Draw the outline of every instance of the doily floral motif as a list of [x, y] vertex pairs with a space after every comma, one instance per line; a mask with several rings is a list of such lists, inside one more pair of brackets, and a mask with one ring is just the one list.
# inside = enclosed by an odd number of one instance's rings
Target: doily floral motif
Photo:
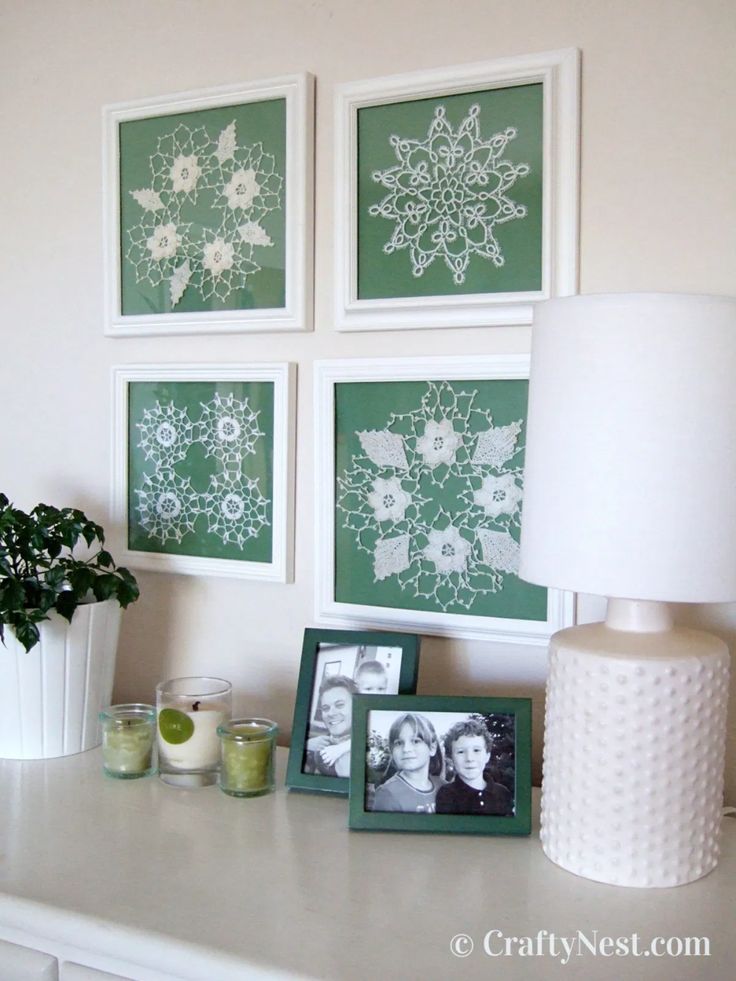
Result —
[[527, 209], [511, 200], [507, 193], [519, 178], [529, 175], [530, 167], [527, 163], [514, 164], [504, 156], [508, 143], [517, 136], [517, 130], [511, 127], [483, 139], [480, 127], [480, 105], [472, 106], [456, 131], [447, 120], [445, 105], [437, 105], [425, 139], [417, 140], [391, 134], [389, 141], [398, 162], [394, 166], [373, 172], [372, 179], [388, 191], [381, 201], [368, 209], [370, 215], [394, 222], [394, 231], [382, 249], [387, 254], [408, 249], [413, 277], [420, 277], [439, 257], [451, 272], [455, 285], [463, 285], [471, 256], [475, 255], [501, 268], [505, 260], [495, 233], [497, 225], [526, 217]]
[[[247, 455], [256, 453], [258, 440], [264, 435], [258, 425], [258, 413], [251, 408], [246, 398], [237, 400], [232, 393], [224, 396], [217, 392], [209, 402], [202, 403], [199, 417], [193, 422], [186, 408], [177, 407], [173, 401], [157, 401], [154, 409], [144, 409], [142, 421], [136, 424], [139, 431], [139, 445], [146, 460], [154, 463], [154, 474], [143, 474], [141, 486], [134, 488], [140, 524], [150, 538], [162, 544], [172, 541], [180, 543], [186, 534], [197, 532], [196, 523], [206, 524], [207, 532], [217, 538], [225, 545], [234, 544], [241, 548], [248, 540], [257, 538], [263, 528], [269, 525], [268, 512], [269, 500], [261, 492], [258, 480], [247, 476], [242, 471], [242, 461]], [[208, 488], [200, 492], [193, 488], [190, 479], [176, 472], [175, 465], [186, 459], [192, 448], [199, 444], [206, 457], [215, 458], [221, 470], [211, 477]]]
[[144, 474], [143, 479], [143, 487], [134, 489], [138, 499], [138, 510], [141, 524], [152, 538], [164, 544], [171, 540], [180, 543], [186, 534], [194, 531], [194, 523], [197, 517], [199, 496], [192, 487], [189, 478], [183, 478], [172, 469], [160, 469], [152, 475]]
[[[139, 221], [127, 230], [126, 260], [133, 268], [136, 280], [154, 287], [166, 282], [171, 306], [175, 308], [187, 291], [197, 293], [202, 300], [227, 300], [231, 293], [246, 287], [250, 278], [261, 270], [256, 250], [274, 245], [262, 223], [266, 216], [282, 207], [283, 176], [277, 173], [274, 155], [266, 152], [260, 142], [240, 147], [234, 121], [215, 136], [204, 126], [192, 128], [182, 123], [157, 139], [155, 152], [149, 157], [150, 185], [129, 192], [141, 210]], [[187, 221], [183, 217], [185, 206], [195, 206], [205, 193], [211, 202], [208, 223]]]
[[186, 410], [177, 407], [171, 402], [161, 404], [158, 400], [154, 409], [144, 409], [142, 422], [136, 424], [139, 431], [139, 445], [143, 451], [146, 459], [154, 462], [158, 470], [169, 469], [185, 458], [192, 440], [193, 426]]
[[267, 513], [268, 500], [260, 493], [257, 480], [243, 476], [235, 477], [227, 473], [221, 476], [212, 476], [210, 489], [203, 497], [203, 512], [207, 519], [208, 532], [220, 538], [224, 544], [235, 543], [241, 548], [248, 539], [257, 537], [262, 528], [268, 524]]
[[198, 440], [203, 446], [206, 456], [218, 459], [230, 470], [238, 468], [244, 456], [255, 453], [256, 443], [263, 434], [258, 426], [258, 413], [253, 411], [246, 400], [242, 401], [235, 399], [232, 393], [224, 398], [217, 392], [211, 401], [203, 404], [198, 426]]
[[342, 515], [342, 525], [352, 533], [359, 553], [365, 553], [372, 565], [374, 582], [390, 581], [443, 611], [456, 606], [471, 610], [478, 597], [501, 591], [505, 578], [518, 572], [519, 544], [511, 529], [519, 529], [523, 493], [521, 419], [505, 426], [494, 426], [492, 410], [478, 407], [478, 390], [443, 381], [429, 382], [416, 410], [402, 413], [391, 412], [384, 429], [355, 432], [361, 448], [337, 477], [337, 507]]

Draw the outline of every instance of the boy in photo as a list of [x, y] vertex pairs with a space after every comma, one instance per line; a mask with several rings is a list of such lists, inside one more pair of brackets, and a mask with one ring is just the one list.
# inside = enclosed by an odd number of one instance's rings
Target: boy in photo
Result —
[[355, 671], [354, 680], [356, 684], [358, 693], [363, 694], [384, 694], [387, 692], [388, 680], [388, 676], [384, 666], [379, 660], [368, 660], [362, 662]]
[[[378, 660], [369, 660], [361, 663], [355, 671], [354, 680], [339, 676], [327, 677], [320, 690], [320, 705], [322, 717], [329, 730], [329, 737], [318, 737], [307, 741], [308, 760], [304, 772], [335, 776], [348, 776], [350, 768], [350, 754], [351, 746], [350, 731], [352, 716], [352, 693], [356, 691], [362, 694], [383, 694], [387, 691], [388, 677], [384, 666]], [[333, 712], [332, 705], [339, 698], [340, 714]], [[332, 729], [330, 725], [334, 713], [336, 720]], [[340, 726], [339, 734], [334, 731], [334, 726]], [[350, 703], [346, 710], [346, 702]]]
[[486, 776], [485, 770], [491, 758], [492, 738], [483, 722], [473, 719], [468, 719], [454, 724], [447, 733], [444, 740], [446, 755], [452, 761], [455, 772], [454, 780], [438, 789], [436, 801], [436, 812], [447, 814], [480, 814], [498, 816], [512, 816], [514, 811], [513, 799], [507, 788]]

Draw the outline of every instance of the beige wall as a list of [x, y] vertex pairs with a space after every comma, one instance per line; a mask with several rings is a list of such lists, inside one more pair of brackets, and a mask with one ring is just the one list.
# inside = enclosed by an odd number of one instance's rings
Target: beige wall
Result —
[[[118, 699], [150, 699], [156, 681], [170, 675], [207, 672], [233, 679], [239, 709], [272, 716], [289, 729], [302, 631], [313, 620], [312, 361], [326, 357], [527, 351], [527, 328], [340, 335], [332, 331], [332, 88], [337, 82], [569, 46], [579, 46], [583, 55], [581, 292], [643, 289], [733, 293], [736, 250], [736, 15], [732, 0], [464, 0], [331, 0], [0, 0], [0, 392], [0, 487], [23, 507], [41, 500], [84, 507], [105, 524], [109, 511], [109, 366], [119, 362], [293, 360], [299, 364], [296, 583], [284, 586], [141, 573], [142, 599], [124, 618], [116, 687]], [[113, 339], [102, 336], [100, 113], [102, 104], [307, 70], [317, 76], [316, 223], [316, 329], [314, 334]], [[545, 651], [428, 639], [424, 645], [420, 692], [532, 694], [535, 698], [536, 760], [540, 758]], [[736, 607], [691, 613], [732, 641], [736, 640]], [[736, 794], [733, 740], [729, 772], [732, 800]], [[582, 604], [588, 615], [600, 606], [592, 601]]]

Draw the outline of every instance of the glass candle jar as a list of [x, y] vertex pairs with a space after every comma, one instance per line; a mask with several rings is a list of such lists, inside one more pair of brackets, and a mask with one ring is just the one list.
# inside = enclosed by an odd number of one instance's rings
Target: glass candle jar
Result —
[[140, 703], [130, 703], [111, 706], [99, 713], [102, 735], [103, 770], [107, 775], [120, 779], [133, 779], [147, 776], [154, 772], [153, 755], [156, 711], [153, 706]]
[[181, 787], [199, 787], [216, 783], [220, 761], [220, 752], [217, 728], [231, 716], [232, 692], [231, 684], [223, 679], [203, 677], [176, 678], [157, 685], [159, 776], [164, 782]]
[[237, 797], [252, 797], [266, 794], [274, 789], [274, 751], [278, 728], [276, 723], [270, 720], [258, 718], [240, 718], [223, 723], [217, 730], [221, 744], [221, 766], [219, 778], [220, 788], [227, 794]]

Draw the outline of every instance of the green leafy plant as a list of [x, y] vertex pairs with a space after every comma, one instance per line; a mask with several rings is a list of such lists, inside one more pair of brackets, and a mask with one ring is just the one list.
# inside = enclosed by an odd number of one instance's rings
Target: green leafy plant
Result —
[[[105, 539], [103, 528], [88, 519], [82, 511], [70, 508], [60, 509], [41, 503], [28, 513], [14, 507], [5, 495], [0, 492], [0, 640], [4, 641], [4, 628], [9, 625], [27, 652], [39, 642], [39, 622], [49, 619], [49, 613], [55, 611], [70, 622], [78, 605], [91, 600], [102, 601], [114, 597], [124, 609], [138, 598], [139, 590], [134, 576], [125, 568], [118, 568], [109, 552], [104, 549]], [[74, 550], [82, 541], [92, 553], [85, 558], [75, 557]]]

